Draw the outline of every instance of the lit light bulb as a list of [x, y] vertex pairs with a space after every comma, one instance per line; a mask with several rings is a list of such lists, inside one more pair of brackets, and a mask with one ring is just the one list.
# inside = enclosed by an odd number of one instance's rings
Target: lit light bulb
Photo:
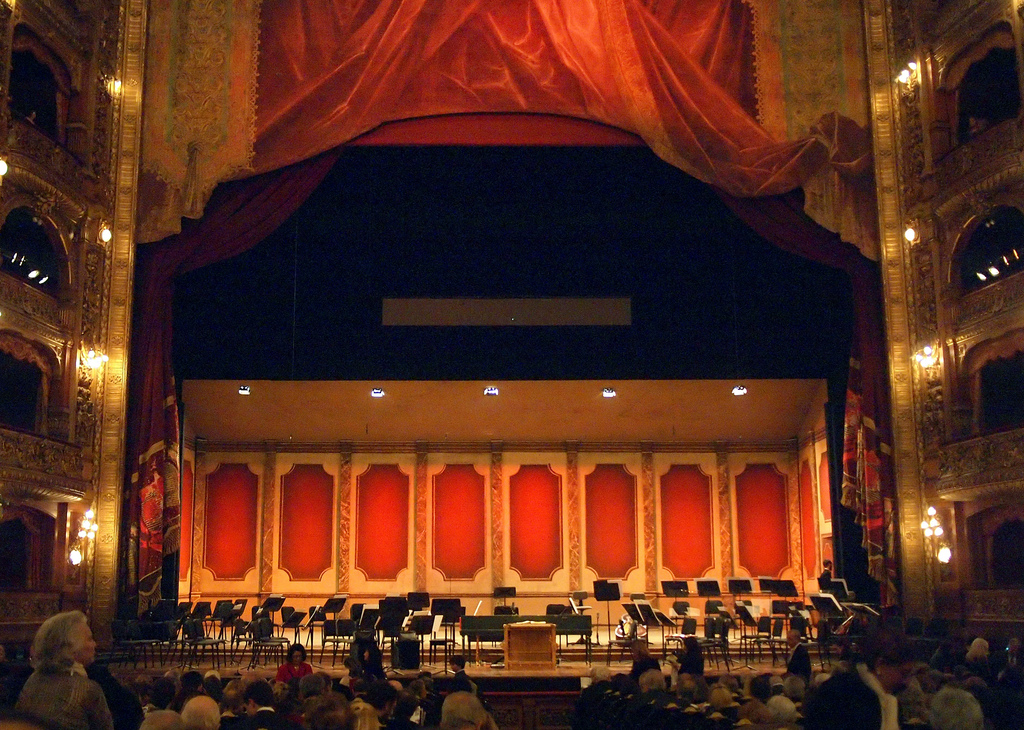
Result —
[[0, 177], [6, 175], [9, 170], [9, 166], [5, 159], [0, 158]]
[[904, 232], [904, 238], [909, 242], [913, 242], [917, 239], [918, 235], [916, 230], [913, 226], [908, 226]]
[[78, 533], [78, 537], [80, 538], [84, 538], [88, 535], [87, 534], [85, 529], [80, 529]]
[[930, 527], [924, 529], [924, 533], [925, 537], [931, 537], [933, 533], [932, 529]]
[[940, 563], [944, 564], [948, 564], [951, 560], [952, 555], [950, 547], [946, 546], [942, 546], [937, 553], [937, 557]]
[[744, 385], [736, 385], [731, 391], [734, 396], [742, 396], [747, 394], [748, 390]]
[[921, 528], [926, 531], [929, 527], [929, 525], [927, 521], [922, 521], [921, 524]]
[[936, 526], [933, 531], [935, 536], [942, 536], [944, 532], [943, 528], [940, 526]]
[[933, 506], [929, 506], [927, 510], [927, 514], [930, 516], [935, 516], [937, 513], [937, 509]]
[[83, 559], [82, 553], [77, 547], [70, 550], [69, 555], [69, 561], [73, 566], [77, 566], [81, 564]]
[[112, 232], [109, 227], [104, 226], [100, 229], [99, 234], [100, 239], [105, 243], [110, 242], [112, 238]]
[[92, 509], [88, 509], [85, 513], [84, 517], [88, 520], [93, 520], [95, 516], [94, 510]]

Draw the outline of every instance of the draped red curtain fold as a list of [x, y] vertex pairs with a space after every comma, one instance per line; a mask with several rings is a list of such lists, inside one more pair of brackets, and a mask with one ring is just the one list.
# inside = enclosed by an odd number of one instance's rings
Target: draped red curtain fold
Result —
[[180, 540], [180, 511], [177, 467], [179, 443], [179, 421], [172, 361], [172, 311], [175, 277], [243, 252], [263, 240], [291, 215], [317, 187], [339, 156], [338, 150], [272, 173], [221, 186], [211, 200], [203, 219], [185, 226], [181, 233], [161, 242], [140, 247], [137, 257], [131, 351], [129, 426], [127, 430], [130, 482], [124, 511], [124, 533], [131, 540], [123, 571], [125, 592], [130, 595], [137, 590], [142, 601], [159, 598], [163, 556], [177, 551]]

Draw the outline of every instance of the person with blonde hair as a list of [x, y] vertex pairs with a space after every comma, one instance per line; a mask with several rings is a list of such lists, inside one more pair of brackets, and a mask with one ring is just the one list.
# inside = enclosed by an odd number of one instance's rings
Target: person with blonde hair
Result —
[[212, 698], [205, 695], [197, 695], [186, 702], [181, 712], [181, 719], [186, 730], [219, 730], [221, 720], [219, 704]]
[[16, 709], [63, 730], [113, 730], [113, 720], [101, 687], [86, 676], [85, 667], [95, 660], [96, 645], [85, 615], [79, 611], [70, 611], [57, 614], [44, 621], [35, 635], [32, 648], [34, 671], [27, 681], [17, 701]]

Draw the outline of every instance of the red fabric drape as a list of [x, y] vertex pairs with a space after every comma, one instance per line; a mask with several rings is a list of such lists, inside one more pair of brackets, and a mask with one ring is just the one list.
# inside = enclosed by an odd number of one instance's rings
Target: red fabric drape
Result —
[[179, 425], [172, 361], [172, 309], [175, 277], [246, 251], [269, 235], [295, 211], [323, 179], [340, 154], [336, 151], [273, 173], [222, 186], [211, 200], [204, 219], [186, 226], [178, 236], [140, 248], [136, 269], [134, 316], [132, 331], [128, 452], [131, 471], [131, 486], [125, 512], [131, 544], [127, 556], [125, 590], [130, 593], [138, 590], [142, 602], [158, 598], [163, 556], [178, 550], [180, 510], [177, 488], [177, 464]]
[[762, 237], [784, 250], [847, 272], [851, 279], [854, 301], [854, 327], [846, 402], [843, 466], [843, 505], [853, 510], [864, 532], [862, 543], [868, 554], [869, 572], [880, 583], [883, 606], [897, 602], [895, 545], [892, 533], [895, 500], [890, 448], [890, 429], [880, 273], [877, 264], [862, 256], [855, 247], [840, 240], [838, 236], [818, 225], [803, 213], [802, 195], [798, 193], [754, 199], [736, 198], [720, 192], [720, 196], [735, 214]]

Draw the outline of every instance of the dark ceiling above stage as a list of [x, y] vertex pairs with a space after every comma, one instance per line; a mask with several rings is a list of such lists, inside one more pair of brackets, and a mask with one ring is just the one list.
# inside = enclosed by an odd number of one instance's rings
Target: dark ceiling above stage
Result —
[[[841, 379], [848, 357], [851, 304], [845, 275], [775, 249], [743, 227], [708, 189], [641, 148], [366, 147], [347, 150], [318, 191], [277, 233], [250, 252], [179, 279], [175, 303], [175, 357], [178, 379], [571, 379], [822, 378]], [[458, 328], [382, 327], [381, 308], [384, 297], [524, 297], [631, 297], [633, 323], [630, 327]], [[733, 327], [734, 284], [738, 329]]]

